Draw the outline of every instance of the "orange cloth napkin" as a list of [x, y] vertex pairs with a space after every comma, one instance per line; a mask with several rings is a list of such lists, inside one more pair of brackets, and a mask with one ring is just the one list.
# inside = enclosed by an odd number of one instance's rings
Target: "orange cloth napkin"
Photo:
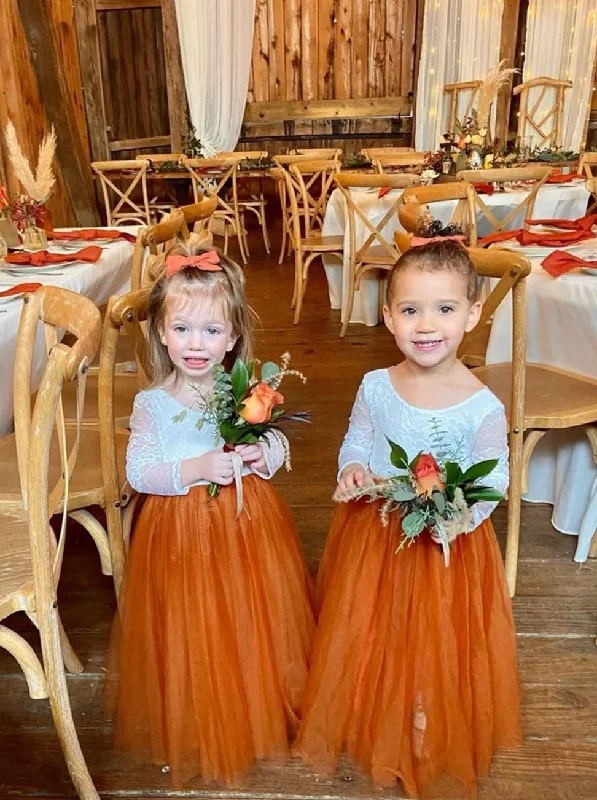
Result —
[[128, 232], [112, 229], [107, 230], [93, 229], [81, 229], [70, 231], [53, 231], [47, 232], [47, 238], [54, 240], [79, 240], [88, 241], [98, 239], [115, 239], [122, 238], [132, 243], [136, 243], [136, 237]]
[[7, 256], [5, 260], [8, 264], [27, 265], [39, 267], [51, 264], [70, 262], [84, 261], [90, 263], [94, 263], [98, 261], [102, 254], [102, 249], [97, 246], [90, 246], [76, 252], [67, 254], [59, 253], [50, 253], [46, 250], [34, 252], [23, 252], [13, 253]]
[[489, 183], [472, 183], [473, 186], [477, 194], [481, 194], [492, 195], [494, 192], [494, 188], [493, 184]]
[[479, 245], [483, 246], [513, 239], [517, 240], [522, 246], [535, 245], [555, 248], [577, 243], [589, 239], [595, 238], [594, 234], [589, 230], [568, 230], [560, 232], [548, 233], [533, 233], [524, 229], [516, 229], [516, 230], [497, 232], [484, 237], [480, 240]]
[[567, 230], [589, 230], [595, 225], [597, 225], [597, 215], [596, 214], [586, 215], [576, 220], [550, 219], [524, 220], [529, 225], [540, 225]]
[[549, 176], [546, 182], [548, 184], [558, 184], [565, 183], [584, 177], [576, 174], [557, 174], [557, 173]]
[[597, 267], [597, 261], [586, 261], [566, 251], [556, 250], [541, 261], [541, 265], [552, 277], [557, 278], [566, 273], [581, 267]]
[[6, 297], [14, 295], [29, 293], [36, 291], [42, 284], [33, 282], [34, 283], [21, 283], [1, 292], [0, 293], [0, 297]]

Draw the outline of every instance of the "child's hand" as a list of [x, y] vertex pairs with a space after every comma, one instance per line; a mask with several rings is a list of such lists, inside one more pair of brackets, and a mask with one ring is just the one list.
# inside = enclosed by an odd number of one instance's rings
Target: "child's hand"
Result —
[[372, 478], [370, 472], [366, 470], [359, 464], [349, 464], [344, 469], [341, 474], [337, 489], [335, 494], [340, 494], [351, 490], [358, 487], [360, 488], [372, 484]]
[[196, 459], [196, 465], [199, 475], [199, 479], [205, 480], [211, 483], [216, 483], [220, 485], [228, 485], [232, 483], [234, 475], [231, 453], [219, 449], [210, 451], [204, 454]]
[[235, 450], [241, 457], [244, 463], [248, 463], [252, 469], [262, 472], [267, 472], [267, 466], [264, 456], [263, 445], [259, 443], [253, 443], [255, 444], [236, 445]]

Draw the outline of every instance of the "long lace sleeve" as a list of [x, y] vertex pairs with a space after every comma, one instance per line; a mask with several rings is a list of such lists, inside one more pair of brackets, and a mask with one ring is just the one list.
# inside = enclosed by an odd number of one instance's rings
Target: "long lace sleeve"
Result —
[[[494, 409], [485, 416], [478, 430], [472, 453], [472, 463], [493, 459], [498, 459], [498, 463], [495, 469], [482, 481], [504, 495], [509, 483], [507, 424], [503, 408], [499, 407]], [[488, 518], [498, 503], [492, 502], [479, 502], [472, 507], [474, 528], [478, 526], [482, 521]]]
[[338, 480], [344, 468], [349, 464], [360, 464], [365, 469], [369, 469], [370, 461], [373, 449], [374, 429], [369, 408], [365, 394], [364, 383], [361, 383], [351, 412], [348, 430], [339, 453], [339, 461]]
[[180, 480], [180, 461], [166, 463], [161, 441], [158, 422], [145, 395], [141, 393], [136, 396], [130, 421], [131, 433], [128, 445], [126, 468], [128, 482], [137, 491], [144, 494], [165, 495], [182, 495], [188, 493], [190, 487], [182, 487]]
[[285, 459], [285, 447], [281, 436], [274, 429], [266, 434], [264, 438], [268, 440], [263, 445], [263, 452], [267, 470], [267, 474], [258, 470], [251, 470], [258, 476], [265, 479], [271, 479], [284, 463]]

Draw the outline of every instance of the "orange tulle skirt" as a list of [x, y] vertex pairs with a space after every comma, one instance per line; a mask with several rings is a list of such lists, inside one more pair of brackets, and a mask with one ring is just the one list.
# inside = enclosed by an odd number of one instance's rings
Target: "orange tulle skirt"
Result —
[[293, 520], [286, 505], [269, 483], [251, 475], [244, 479], [244, 509], [237, 521], [234, 487], [224, 487], [216, 500], [208, 497], [205, 486], [193, 487], [187, 496], [148, 497], [138, 519], [129, 556], [120, 624], [115, 626], [111, 644], [112, 694], [116, 693], [116, 745], [143, 760], [169, 767], [174, 785], [181, 785], [195, 775], [231, 783], [258, 758], [287, 756], [289, 738], [296, 733], [314, 630], [310, 583]]
[[476, 794], [476, 778], [488, 774], [494, 748], [520, 745], [522, 738], [514, 623], [502, 563], [491, 521], [485, 521], [472, 533], [460, 536], [451, 547], [449, 568], [445, 566], [441, 548], [427, 536], [395, 554], [401, 535], [399, 516], [391, 515], [389, 527], [380, 525], [379, 504], [359, 501], [337, 507], [322, 562], [318, 586], [318, 602], [321, 606], [301, 724], [294, 750], [318, 772], [330, 773], [343, 750], [382, 786], [401, 780], [408, 795], [415, 797], [428, 790], [435, 779], [446, 773], [459, 781], [471, 797]]

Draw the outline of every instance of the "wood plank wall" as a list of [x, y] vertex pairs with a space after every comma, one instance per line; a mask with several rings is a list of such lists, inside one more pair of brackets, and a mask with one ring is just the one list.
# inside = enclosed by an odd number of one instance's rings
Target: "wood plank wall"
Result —
[[[108, 140], [116, 141], [167, 136], [170, 132], [162, 24], [162, 9], [157, 7], [123, 10], [98, 10], [97, 14], [104, 99]], [[112, 159], [131, 158], [131, 151], [112, 152]], [[153, 152], [161, 150], [171, 150], [168, 146], [164, 148], [153, 148]]]
[[[23, 150], [34, 166], [37, 160], [38, 147], [49, 126], [29, 54], [29, 49], [18, 8], [17, 0], [0, 0], [0, 51], [2, 58], [0, 73], [0, 182], [6, 182], [12, 194], [20, 190], [12, 172], [3, 139], [3, 134], [8, 118], [13, 121]], [[45, 6], [52, 21], [54, 37], [54, 45], [66, 84], [76, 121], [76, 133], [85, 152], [89, 153], [79, 69], [79, 58], [71, 0], [45, 0]], [[57, 226], [75, 224], [76, 218], [62, 175], [60, 165], [56, 163], [57, 185], [48, 205], [53, 223]]]
[[405, 96], [413, 91], [414, 53], [417, 3], [413, 0], [256, 0], [255, 30], [248, 102], [284, 100], [302, 100]]

